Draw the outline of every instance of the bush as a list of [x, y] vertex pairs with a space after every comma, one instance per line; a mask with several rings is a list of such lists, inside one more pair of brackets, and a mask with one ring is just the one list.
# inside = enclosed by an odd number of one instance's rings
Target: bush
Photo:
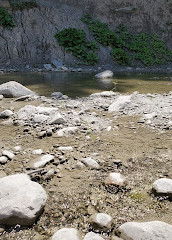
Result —
[[14, 27], [15, 27], [15, 23], [13, 18], [8, 11], [4, 8], [0, 7], [0, 25], [4, 27], [4, 28], [11, 29]]

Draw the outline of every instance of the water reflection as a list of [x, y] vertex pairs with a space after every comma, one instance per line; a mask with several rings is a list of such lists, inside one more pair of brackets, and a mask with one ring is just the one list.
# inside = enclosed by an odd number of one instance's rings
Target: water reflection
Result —
[[172, 83], [170, 80], [170, 75], [168, 74], [120, 74], [116, 74], [113, 79], [95, 79], [94, 74], [88, 73], [8, 73], [0, 75], [0, 84], [9, 81], [17, 81], [34, 91], [41, 95], [50, 96], [51, 92], [59, 91], [71, 97], [76, 97], [87, 96], [92, 93], [101, 91], [106, 90], [112, 90], [117, 91], [123, 93], [130, 93], [135, 91], [139, 91], [141, 93], [164, 93], [172, 91]]

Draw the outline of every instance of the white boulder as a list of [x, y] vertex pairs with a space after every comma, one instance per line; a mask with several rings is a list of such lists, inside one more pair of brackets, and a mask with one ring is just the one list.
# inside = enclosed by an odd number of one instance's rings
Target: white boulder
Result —
[[29, 176], [25, 174], [17, 174], [15, 175], [11, 175], [6, 177], [0, 178], [0, 224], [7, 225], [14, 225], [18, 224], [23, 225], [32, 225], [41, 213], [46, 202], [47, 196], [45, 191], [40, 184], [37, 183], [30, 180]]
[[118, 230], [119, 234], [122, 239], [126, 240], [130, 239], [131, 240], [171, 240], [172, 238], [172, 225], [168, 224], [164, 222], [158, 221], [154, 221], [150, 222], [131, 222], [125, 223], [118, 228]]
[[15, 155], [10, 151], [6, 150], [5, 149], [2, 153], [2, 155], [8, 157], [11, 161], [13, 159]]
[[106, 231], [111, 229], [112, 221], [112, 217], [110, 215], [103, 213], [97, 213], [93, 215], [90, 218], [90, 222], [93, 226], [94, 229], [97, 229]]
[[109, 106], [108, 111], [110, 112], [114, 112], [119, 111], [125, 108], [125, 106], [127, 106], [131, 101], [131, 95], [127, 95], [129, 96], [119, 96], [116, 101], [115, 101]]
[[42, 156], [41, 156], [38, 161], [37, 161], [33, 164], [33, 168], [36, 169], [43, 167], [49, 162], [53, 160], [54, 158], [54, 156], [49, 154], [47, 154]]
[[19, 97], [27, 95], [32, 95], [30, 94], [34, 95], [35, 93], [22, 85], [20, 83], [13, 81], [9, 81], [11, 82], [4, 83], [0, 85], [0, 94], [1, 94], [5, 97]]
[[105, 184], [108, 185], [113, 185], [122, 186], [126, 183], [126, 179], [122, 174], [118, 173], [114, 173], [116, 172], [112, 173], [109, 173], [105, 180]]
[[172, 179], [165, 178], [162, 178], [157, 180], [153, 183], [152, 189], [158, 194], [161, 195], [167, 195], [172, 198]]
[[73, 228], [63, 228], [59, 230], [52, 236], [51, 240], [82, 240], [81, 234], [80, 233], [77, 229]]
[[86, 234], [84, 238], [84, 240], [104, 240], [104, 238], [103, 238], [99, 235], [93, 232], [90, 232]]
[[99, 169], [100, 167], [100, 166], [95, 160], [90, 157], [89, 157], [82, 159], [82, 162], [88, 167], [92, 169]]
[[112, 71], [108, 70], [104, 71], [95, 75], [96, 78], [110, 78], [114, 76], [112, 75], [114, 75]]

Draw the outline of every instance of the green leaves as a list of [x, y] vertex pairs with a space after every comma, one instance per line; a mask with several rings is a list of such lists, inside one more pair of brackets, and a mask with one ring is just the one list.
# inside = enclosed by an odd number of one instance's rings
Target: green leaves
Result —
[[121, 48], [113, 48], [112, 51], [112, 55], [117, 62], [121, 65], [124, 65], [129, 64], [130, 58], [129, 54], [124, 50]]
[[60, 32], [55, 35], [60, 45], [64, 47], [67, 52], [72, 52], [73, 55], [86, 64], [91, 64], [91, 65], [95, 64], [98, 60], [98, 58], [96, 52], [97, 48], [96, 43], [95, 41], [91, 42], [87, 41], [86, 38], [85, 32], [82, 30], [77, 29], [73, 28], [67, 28]]
[[14, 27], [15, 27], [15, 23], [13, 18], [5, 8], [0, 7], [0, 25], [4, 27], [4, 28], [11, 29]]

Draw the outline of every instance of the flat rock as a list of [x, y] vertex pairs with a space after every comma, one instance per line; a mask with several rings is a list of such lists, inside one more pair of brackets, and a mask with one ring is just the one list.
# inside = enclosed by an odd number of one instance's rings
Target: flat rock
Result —
[[30, 94], [34, 95], [35, 93], [22, 85], [20, 83], [13, 81], [9, 81], [11, 82], [4, 83], [0, 85], [0, 94], [1, 94], [5, 97], [10, 97], [14, 98], [23, 96], [28, 95], [32, 95]]
[[156, 180], [153, 184], [152, 189], [157, 193], [155, 194], [162, 195], [166, 195], [170, 197], [171, 199], [172, 197], [172, 179], [164, 178], [163, 178]]
[[6, 177], [0, 178], [0, 224], [9, 225], [14, 225], [18, 224], [23, 225], [32, 225], [41, 213], [46, 202], [47, 196], [45, 191], [40, 184], [37, 183], [30, 180], [29, 176], [25, 174], [17, 174], [15, 175], [11, 175]]
[[84, 240], [104, 240], [104, 238], [103, 238], [99, 235], [93, 232], [90, 232], [86, 234], [84, 238]]
[[127, 96], [120, 96], [109, 106], [108, 111], [110, 112], [114, 112], [119, 111], [125, 108], [125, 106], [129, 104], [131, 101], [131, 95]]
[[0, 95], [0, 100], [2, 100], [3, 99], [3, 95]]
[[126, 179], [122, 174], [118, 173], [109, 173], [105, 180], [105, 184], [108, 185], [113, 185], [122, 186], [126, 183]]
[[112, 217], [110, 215], [103, 213], [97, 213], [93, 215], [90, 218], [90, 222], [92, 225], [94, 229], [98, 229], [100, 230], [107, 231], [111, 229], [112, 221]]
[[32, 154], [39, 155], [40, 155], [44, 152], [43, 151], [42, 149], [36, 149], [32, 151]]
[[2, 155], [8, 157], [11, 161], [13, 159], [15, 155], [10, 151], [6, 150], [5, 149], [2, 153]]
[[81, 234], [80, 233], [77, 229], [73, 228], [63, 228], [59, 230], [52, 236], [51, 240], [82, 240]]
[[65, 120], [60, 113], [55, 113], [55, 115], [50, 119], [49, 124], [64, 124], [66, 121]]
[[7, 109], [7, 110], [2, 111], [0, 114], [0, 118], [8, 118], [13, 115], [13, 112], [12, 111]]
[[53, 160], [54, 158], [54, 156], [49, 154], [47, 154], [42, 156], [41, 156], [38, 161], [37, 161], [33, 164], [33, 168], [35, 169], [43, 167], [49, 162]]
[[112, 71], [108, 70], [104, 71], [95, 75], [96, 78], [110, 78], [114, 76], [112, 75], [114, 75]]
[[89, 157], [82, 159], [82, 162], [88, 167], [92, 169], [99, 169], [100, 167], [100, 166], [95, 160], [90, 157]]
[[56, 134], [57, 134], [58, 137], [62, 137], [62, 136], [70, 134], [74, 134], [78, 129], [78, 127], [69, 127], [65, 128], [58, 130]]
[[121, 238], [125, 240], [129, 240], [127, 239], [134, 240], [171, 240], [172, 238], [172, 225], [168, 224], [164, 222], [158, 221], [154, 221], [150, 222], [131, 222], [125, 223], [118, 228], [118, 232]]

